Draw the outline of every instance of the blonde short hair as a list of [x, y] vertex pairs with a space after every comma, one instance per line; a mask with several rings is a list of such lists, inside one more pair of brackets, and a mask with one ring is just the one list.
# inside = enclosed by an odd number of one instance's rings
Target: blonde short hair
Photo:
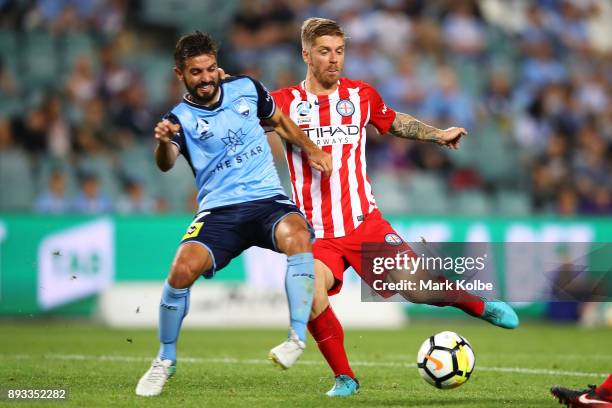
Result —
[[309, 48], [317, 38], [326, 35], [335, 36], [339, 36], [345, 39], [345, 33], [341, 26], [334, 20], [323, 18], [314, 17], [306, 20], [303, 22], [301, 30], [301, 36], [302, 48], [305, 49]]

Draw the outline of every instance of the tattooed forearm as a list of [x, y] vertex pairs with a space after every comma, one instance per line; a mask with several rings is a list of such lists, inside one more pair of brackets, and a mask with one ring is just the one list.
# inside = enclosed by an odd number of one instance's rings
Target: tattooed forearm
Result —
[[398, 137], [404, 138], [438, 143], [441, 141], [440, 134], [441, 130], [426, 124], [407, 114], [399, 112], [397, 112], [396, 117], [389, 130], [390, 133]]

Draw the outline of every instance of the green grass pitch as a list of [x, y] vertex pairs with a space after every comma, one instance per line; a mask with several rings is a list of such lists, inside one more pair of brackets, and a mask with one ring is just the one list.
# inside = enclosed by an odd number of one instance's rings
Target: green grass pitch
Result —
[[[332, 386], [332, 375], [311, 338], [304, 356], [294, 368], [284, 372], [271, 365], [266, 359], [268, 350], [284, 339], [284, 330], [184, 330], [179, 341], [179, 364], [176, 376], [171, 379], [160, 397], [142, 398], [134, 395], [135, 384], [148, 367], [158, 348], [155, 330], [116, 330], [94, 325], [62, 321], [41, 321], [29, 323], [0, 322], [0, 388], [46, 388], [65, 387], [69, 389], [69, 401], [58, 403], [0, 403], [13, 406], [148, 407], [190, 406], [211, 407], [429, 407], [477, 408], [482, 407], [557, 407], [547, 391], [552, 384], [580, 387], [599, 382], [612, 370], [612, 331], [604, 329], [583, 329], [572, 326], [525, 324], [516, 331], [506, 331], [481, 323], [461, 321], [416, 323], [398, 330], [346, 330], [347, 351], [363, 388], [357, 396], [341, 400], [327, 398], [324, 393]], [[420, 344], [427, 336], [443, 330], [456, 331], [469, 339], [475, 351], [476, 366], [473, 376], [466, 384], [456, 390], [438, 390], [425, 383], [419, 376], [415, 366], [415, 355]]]

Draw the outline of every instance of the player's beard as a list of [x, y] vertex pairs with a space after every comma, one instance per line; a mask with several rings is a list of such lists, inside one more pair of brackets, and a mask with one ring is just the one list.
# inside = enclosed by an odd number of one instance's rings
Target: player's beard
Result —
[[[216, 81], [202, 82], [198, 83], [197, 85], [191, 86], [184, 80], [185, 86], [190, 96], [190, 99], [194, 102], [201, 105], [206, 105], [216, 97], [219, 91], [219, 87], [220, 79], [214, 80]], [[204, 93], [199, 90], [200, 87], [206, 86], [207, 85], [211, 85], [213, 89], [211, 92]]]
[[[337, 82], [340, 77], [341, 73], [342, 67], [335, 65], [324, 67], [318, 67], [314, 69], [314, 75], [318, 82], [325, 88], [330, 88], [334, 86]], [[336, 72], [329, 72], [333, 70]]]

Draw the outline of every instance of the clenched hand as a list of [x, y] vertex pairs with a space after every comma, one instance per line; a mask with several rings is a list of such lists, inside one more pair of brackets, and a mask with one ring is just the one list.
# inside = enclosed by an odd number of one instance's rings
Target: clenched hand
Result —
[[164, 120], [157, 123], [155, 127], [154, 132], [155, 137], [158, 141], [162, 143], [166, 143], [170, 142], [174, 135], [179, 132], [180, 128], [180, 124], [174, 124], [167, 120]]

